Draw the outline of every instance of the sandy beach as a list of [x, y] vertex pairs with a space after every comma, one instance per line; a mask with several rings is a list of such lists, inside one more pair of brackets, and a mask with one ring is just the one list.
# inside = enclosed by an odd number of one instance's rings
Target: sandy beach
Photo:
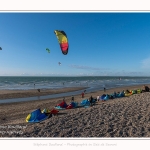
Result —
[[[61, 110], [59, 111], [58, 115], [50, 117], [46, 120], [39, 123], [29, 123], [25, 122], [27, 115], [34, 110], [40, 108], [42, 111], [44, 108], [51, 109], [58, 103], [62, 102], [62, 98], [59, 98], [26, 102], [13, 103], [5, 104], [0, 104], [0, 137], [95, 137], [99, 138], [104, 137], [150, 137], [150, 92], [143, 92], [145, 93], [135, 94], [127, 97], [117, 98], [103, 102], [97, 102], [93, 107], [85, 108], [81, 107], [73, 109]], [[0, 90], [0, 99], [15, 98], [21, 97], [38, 96], [39, 94], [43, 95], [59, 93], [84, 89], [85, 88], [69, 88], [61, 89], [53, 91], [51, 90], [47, 90], [40, 92], [40, 93], [34, 90], [24, 91]], [[142, 84], [138, 86], [123, 87], [107, 90], [106, 88], [106, 92], [102, 91], [98, 91], [90, 93], [85, 93], [85, 97], [81, 99], [81, 95], [75, 95], [75, 102], [80, 102], [84, 99], [88, 99], [92, 95], [95, 99], [97, 95], [108, 94], [115, 92], [113, 91], [120, 92], [127, 89], [132, 90], [142, 88]], [[71, 103], [71, 96], [65, 98], [67, 104]]]

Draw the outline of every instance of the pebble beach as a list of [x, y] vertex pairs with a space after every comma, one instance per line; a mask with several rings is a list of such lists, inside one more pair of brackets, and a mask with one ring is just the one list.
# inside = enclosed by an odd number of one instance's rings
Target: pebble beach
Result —
[[[52, 109], [54, 106], [62, 101], [62, 98], [56, 98], [44, 100], [25, 102], [14, 103], [4, 104], [0, 104], [0, 137], [14, 137], [18, 138], [23, 137], [49, 137], [49, 138], [53, 137], [57, 138], [62, 137], [73, 137], [80, 138], [78, 137], [91, 138], [93, 137], [98, 138], [121, 137], [128, 137], [132, 138], [135, 137], [139, 138], [146, 137], [150, 137], [150, 92], [143, 92], [145, 93], [134, 94], [130, 96], [126, 97], [117, 98], [103, 102], [98, 100], [94, 106], [86, 108], [81, 107], [59, 111], [58, 115], [53, 116], [39, 123], [27, 123], [25, 120], [28, 114], [34, 110], [40, 108], [41, 110], [45, 108]], [[101, 95], [105, 93], [109, 94], [115, 91], [120, 91], [128, 89], [130, 90], [142, 88], [142, 84], [138, 86], [121, 87], [104, 91], [97, 91], [90, 93], [85, 93], [85, 97], [83, 99], [80, 94], [74, 96], [76, 102], [80, 102], [84, 99], [88, 99], [92, 95], [95, 99], [97, 95]], [[26, 91], [26, 93], [18, 91], [6, 91], [0, 90], [0, 99], [4, 99], [11, 98], [34, 96], [40, 94], [36, 91], [32, 90]], [[68, 92], [68, 91], [81, 90], [81, 86], [80, 88], [72, 88], [60, 89], [53, 91], [46, 91], [39, 93], [41, 94]], [[69, 104], [71, 100], [71, 96], [65, 97], [66, 103]]]

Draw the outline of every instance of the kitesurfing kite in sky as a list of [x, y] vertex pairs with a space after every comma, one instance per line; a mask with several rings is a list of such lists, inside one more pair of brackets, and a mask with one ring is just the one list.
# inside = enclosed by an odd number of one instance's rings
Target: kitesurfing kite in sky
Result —
[[50, 52], [50, 51], [47, 47], [46, 50], [49, 54]]
[[66, 55], [67, 55], [69, 46], [68, 41], [68, 39], [66, 33], [64, 31], [56, 30], [53, 32], [56, 34], [58, 41], [60, 45], [60, 47], [62, 51], [63, 54]]
[[0, 50], [2, 50], [2, 47], [0, 47]]
[[59, 65], [62, 65], [60, 64], [62, 63], [58, 62]]

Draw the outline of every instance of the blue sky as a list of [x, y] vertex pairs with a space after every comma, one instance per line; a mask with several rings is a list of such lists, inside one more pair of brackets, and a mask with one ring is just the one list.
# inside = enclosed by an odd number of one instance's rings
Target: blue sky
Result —
[[[0, 47], [3, 47], [0, 51], [0, 76], [10, 75], [15, 76], [22, 76], [26, 75], [33, 76], [72, 76], [91, 75], [102, 76], [109, 75], [111, 76], [116, 75], [121, 76], [125, 75], [130, 76], [150, 76], [150, 13], [125, 13], [121, 12], [115, 13], [109, 12], [105, 13], [101, 12], [97, 13], [93, 12], [87, 13], [72, 12], [64, 13], [51, 13], [53, 12], [46, 13], [42, 12], [36, 13], [35, 12], [31, 13], [15, 12], [6, 13], [0, 12]], [[69, 45], [69, 51], [67, 55], [63, 55], [53, 30], [61, 30], [65, 31], [68, 37]], [[49, 48], [51, 52], [47, 54], [46, 48]], [[61, 61], [61, 65], [57, 64]]]

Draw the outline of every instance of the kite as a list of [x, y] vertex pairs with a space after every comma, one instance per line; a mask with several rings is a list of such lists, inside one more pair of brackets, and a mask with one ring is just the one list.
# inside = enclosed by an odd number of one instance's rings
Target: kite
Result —
[[66, 55], [67, 55], [69, 46], [68, 41], [68, 39], [66, 33], [64, 31], [56, 30], [54, 32], [57, 37], [58, 41], [60, 45], [60, 47], [62, 51], [63, 54]]
[[0, 50], [2, 50], [2, 47], [0, 47]]
[[62, 63], [58, 62], [59, 65], [62, 65], [60, 64]]
[[47, 47], [46, 50], [49, 54], [50, 52], [50, 51]]

